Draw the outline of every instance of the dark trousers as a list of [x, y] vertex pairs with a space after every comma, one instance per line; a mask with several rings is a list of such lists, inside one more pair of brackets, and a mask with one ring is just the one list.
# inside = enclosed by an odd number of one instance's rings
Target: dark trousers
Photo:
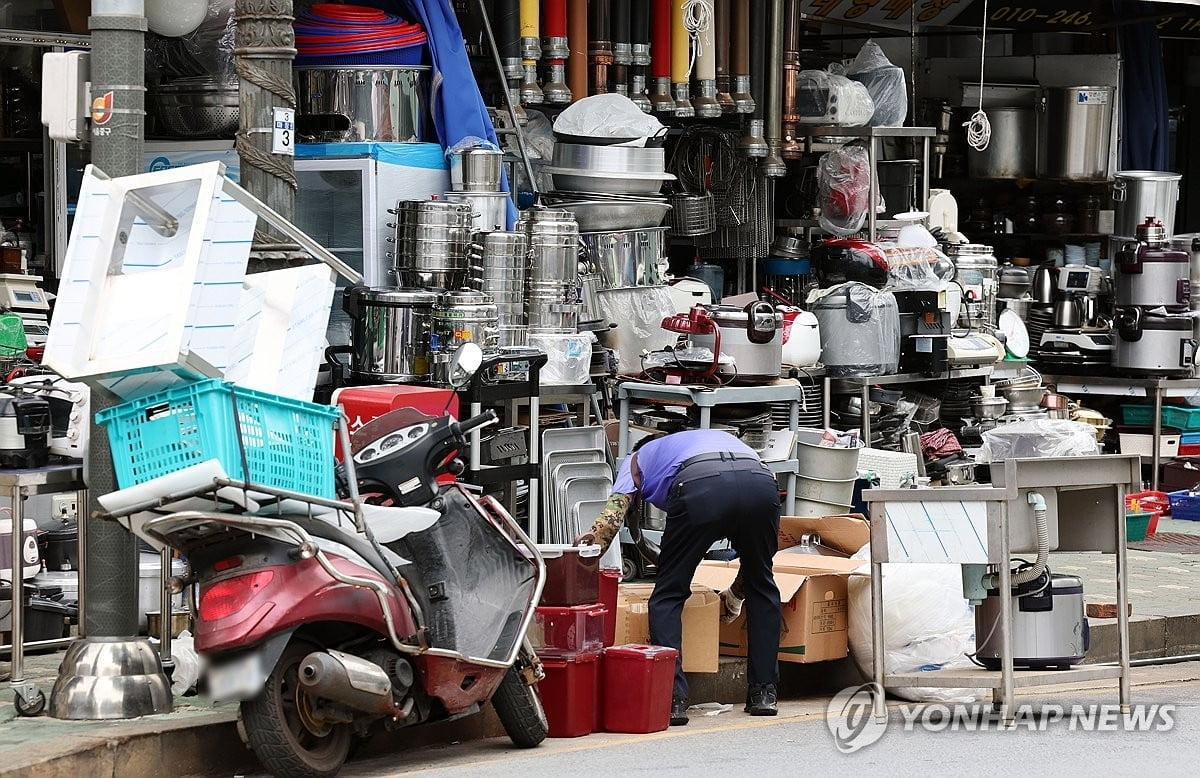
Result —
[[[770, 565], [777, 548], [780, 505], [778, 486], [774, 476], [755, 460], [707, 460], [691, 464], [680, 470], [669, 492], [666, 524], [661, 544], [657, 577], [649, 605], [650, 638], [654, 644], [680, 649], [682, 641], [682, 612], [695, 570], [713, 543], [727, 537], [739, 556], [745, 587], [745, 606], [748, 630], [748, 680], [750, 684], [778, 683], [777, 656], [781, 624], [781, 603]], [[674, 696], [687, 699], [687, 685], [680, 656], [675, 673]]]

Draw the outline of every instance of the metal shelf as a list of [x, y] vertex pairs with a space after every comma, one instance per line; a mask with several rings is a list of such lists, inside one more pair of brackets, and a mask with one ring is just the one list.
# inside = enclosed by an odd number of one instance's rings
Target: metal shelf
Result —
[[[899, 385], [956, 379], [989, 377], [994, 369], [994, 364], [967, 368], [951, 368], [943, 375], [930, 377], [922, 374], [903, 374], [876, 376], [850, 377], [827, 377], [824, 410], [825, 415], [824, 423], [827, 428], [830, 424], [831, 395], [835, 393], [844, 393], [860, 392], [864, 409], [869, 407], [869, 390], [871, 386]], [[869, 415], [863, 414], [861, 428], [864, 439], [869, 446], [871, 439], [871, 423]]]
[[805, 136], [823, 136], [845, 138], [879, 138], [918, 137], [934, 137], [937, 131], [932, 127], [859, 127], [823, 126], [799, 124], [797, 128], [797, 134]]

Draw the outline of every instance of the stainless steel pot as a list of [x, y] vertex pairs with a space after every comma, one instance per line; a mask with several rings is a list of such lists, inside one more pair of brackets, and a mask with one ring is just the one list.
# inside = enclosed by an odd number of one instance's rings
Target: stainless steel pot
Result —
[[501, 150], [479, 147], [451, 151], [448, 155], [452, 190], [456, 192], [487, 192], [494, 193], [500, 190], [503, 154]]
[[429, 114], [431, 71], [429, 67], [365, 67], [296, 67], [294, 71], [297, 93], [296, 131], [301, 139], [310, 142], [357, 142], [372, 141], [393, 142], [437, 140]]
[[607, 288], [654, 285], [662, 282], [667, 269], [668, 227], [604, 232], [581, 233], [580, 238], [585, 248], [588, 259], [601, 273]]
[[968, 150], [968, 170], [970, 178], [981, 179], [1015, 179], [1032, 178], [1036, 175], [1037, 161], [1037, 115], [1032, 108], [1006, 107], [989, 107], [986, 112], [991, 126], [991, 139], [985, 151]]
[[469, 206], [472, 212], [474, 231], [481, 231], [504, 230], [507, 224], [509, 197], [505, 192], [445, 192], [447, 201]]
[[564, 143], [560, 142], [554, 144], [553, 167], [575, 169], [583, 171], [600, 171], [619, 175], [628, 174], [663, 174], [665, 166], [665, 149], [660, 147], [605, 146]]
[[405, 383], [425, 380], [430, 372], [430, 341], [434, 307], [438, 299], [437, 292], [425, 289], [407, 288], [374, 288], [355, 286], [343, 290], [343, 308], [353, 322], [352, 376], [357, 380], [373, 382]]
[[[734, 365], [721, 365], [721, 374], [732, 379], [732, 383], [758, 383], [778, 378], [782, 364], [783, 332], [783, 314], [774, 310], [770, 304], [759, 301], [744, 308], [716, 305], [704, 306], [720, 330], [720, 353], [733, 358]], [[717, 347], [715, 335], [691, 335], [691, 341], [695, 346], [715, 351]]]
[[496, 306], [491, 297], [485, 293], [469, 289], [459, 289], [439, 294], [432, 315], [432, 333], [430, 339], [430, 350], [433, 356], [435, 380], [446, 382], [448, 375], [446, 369], [452, 354], [462, 343], [473, 342], [487, 350], [495, 346], [498, 314]]
[[1174, 221], [1179, 193], [1181, 174], [1159, 171], [1130, 170], [1114, 173], [1113, 198], [1115, 205], [1115, 224], [1114, 235], [1128, 237], [1137, 236], [1136, 228], [1148, 217], [1153, 216], [1162, 222], [1167, 238], [1173, 236]]
[[1107, 179], [1114, 103], [1114, 88], [1110, 86], [1049, 87], [1044, 89], [1040, 107], [1043, 113], [1039, 121], [1038, 177], [1053, 179], [1097, 181]]

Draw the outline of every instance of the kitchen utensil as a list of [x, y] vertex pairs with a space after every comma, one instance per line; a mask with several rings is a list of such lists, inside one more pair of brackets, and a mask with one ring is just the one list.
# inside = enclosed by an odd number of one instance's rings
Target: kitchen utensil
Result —
[[976, 418], [987, 420], [997, 418], [1003, 415], [1008, 405], [1008, 400], [1002, 397], [996, 398], [973, 397], [971, 401], [972, 409]]
[[1041, 385], [1029, 388], [1014, 388], [1010, 386], [1000, 387], [999, 390], [1004, 397], [1008, 401], [1010, 413], [1015, 413], [1033, 411], [1037, 409], [1046, 391]]
[[1042, 397], [1040, 407], [1050, 410], [1064, 410], [1068, 408], [1069, 404], [1069, 398], [1060, 394], [1049, 392]]
[[1111, 86], [1045, 87], [1039, 106], [1043, 114], [1039, 117], [1038, 178], [1097, 181], [1107, 178], [1115, 89]]
[[616, 173], [549, 166], [542, 170], [552, 176], [555, 187], [560, 190], [598, 192], [621, 194], [655, 194], [660, 191], [663, 183], [676, 180], [674, 175], [666, 173]]
[[1117, 236], [1132, 237], [1136, 235], [1136, 228], [1150, 215], [1162, 222], [1167, 238], [1175, 235], [1173, 231], [1181, 178], [1181, 174], [1162, 171], [1128, 170], [1115, 173], [1112, 194], [1115, 205], [1115, 225], [1113, 234]]
[[628, 229], [637, 229], [659, 227], [671, 209], [670, 205], [659, 202], [608, 200], [556, 200], [547, 197], [548, 203], [574, 214], [581, 232], [604, 232]]
[[378, 289], [356, 286], [343, 291], [343, 308], [352, 320], [353, 331], [352, 374], [356, 381], [405, 383], [423, 380], [430, 372], [430, 339], [433, 310], [438, 298], [437, 292], [425, 289], [383, 288]]
[[1053, 303], [1056, 285], [1055, 268], [1048, 266], [1040, 266], [1035, 270], [1031, 288], [1031, 294], [1035, 302], [1042, 304], [1048, 304]]
[[211, 76], [197, 76], [175, 80], [158, 86], [152, 93], [156, 113], [166, 131], [175, 137], [188, 138], [217, 138], [231, 135], [237, 130], [239, 121], [239, 89], [237, 79], [226, 82]]

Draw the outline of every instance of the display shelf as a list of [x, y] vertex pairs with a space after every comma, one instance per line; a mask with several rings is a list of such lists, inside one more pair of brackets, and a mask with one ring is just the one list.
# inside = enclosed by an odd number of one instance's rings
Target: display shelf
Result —
[[[995, 365], [984, 365], [972, 367], [951, 368], [945, 374], [931, 377], [921, 374], [899, 374], [874, 376], [826, 377], [826, 394], [824, 406], [824, 426], [829, 427], [831, 410], [830, 395], [861, 392], [863, 408], [869, 407], [869, 391], [872, 386], [902, 385], [935, 381], [975, 378], [989, 378], [993, 372]], [[870, 441], [872, 432], [869, 414], [863, 414], [861, 428], [864, 440]]]
[[932, 127], [913, 127], [909, 126], [889, 127], [851, 127], [798, 124], [797, 134], [813, 137], [822, 136], [844, 138], [931, 138], [935, 136], [937, 131]]
[[1189, 397], [1200, 391], [1200, 378], [1169, 378], [1159, 377], [1131, 378], [1042, 373], [1043, 384], [1053, 384], [1058, 392], [1073, 397], [1094, 395], [1143, 399], [1152, 399], [1154, 403], [1150, 464], [1151, 468], [1151, 491], [1159, 491], [1161, 457], [1160, 452], [1162, 429], [1162, 407], [1164, 399]]

